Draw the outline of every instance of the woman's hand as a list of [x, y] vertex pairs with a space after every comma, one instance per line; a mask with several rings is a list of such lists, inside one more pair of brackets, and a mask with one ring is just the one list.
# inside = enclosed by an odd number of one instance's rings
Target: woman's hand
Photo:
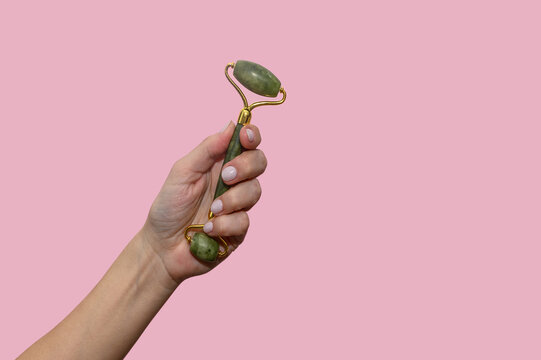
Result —
[[243, 241], [249, 224], [246, 212], [258, 201], [261, 191], [256, 177], [265, 171], [266, 159], [263, 153], [256, 149], [261, 140], [258, 129], [252, 125], [245, 126], [240, 133], [241, 142], [246, 151], [225, 165], [222, 177], [228, 185], [234, 185], [214, 202], [212, 202], [223, 159], [235, 127], [231, 122], [223, 132], [210, 136], [185, 157], [176, 162], [151, 208], [146, 223], [138, 234], [128, 244], [100, 281], [81, 303], [58, 325], [21, 354], [20, 359], [123, 359], [154, 316], [184, 279], [207, 272], [217, 264], [203, 263], [194, 258], [184, 237], [184, 230], [189, 224], [208, 223], [208, 211], [212, 204], [212, 210], [216, 215], [205, 228], [210, 236], [222, 235], [228, 243], [230, 252]]
[[[267, 162], [264, 153], [256, 148], [261, 141], [259, 130], [253, 125], [246, 125], [240, 132], [241, 145], [247, 150], [220, 168], [236, 125], [231, 123], [220, 133], [210, 136], [187, 155], [175, 163], [151, 208], [146, 222], [140, 233], [163, 263], [164, 274], [171, 286], [176, 286], [185, 279], [208, 272], [220, 262], [207, 263], [197, 260], [190, 252], [188, 243], [184, 237], [185, 228], [192, 224], [205, 224], [205, 232], [211, 236], [222, 236], [229, 245], [229, 254], [243, 241], [249, 226], [249, 219], [247, 212], [260, 198], [261, 190], [257, 177], [264, 172]], [[214, 192], [221, 171], [224, 182], [228, 185], [235, 185], [213, 202]], [[208, 212], [211, 207], [215, 217], [209, 221]]]

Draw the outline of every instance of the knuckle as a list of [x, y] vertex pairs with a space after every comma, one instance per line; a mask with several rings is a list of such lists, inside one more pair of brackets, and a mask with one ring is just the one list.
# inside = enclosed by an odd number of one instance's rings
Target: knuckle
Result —
[[239, 206], [240, 200], [241, 202], [241, 196], [236, 192], [238, 191], [228, 191], [226, 192], [227, 196], [227, 206], [223, 206], [226, 207], [231, 211], [235, 211]]
[[188, 178], [191, 174], [188, 169], [186, 165], [186, 161], [185, 158], [181, 158], [174, 162], [173, 166], [171, 168], [169, 175], [169, 177]]
[[183, 168], [184, 158], [179, 158], [181, 159], [176, 160], [173, 164], [171, 171], [177, 171]]
[[256, 196], [256, 199], [259, 200], [262, 194], [262, 189], [260, 183], [258, 179], [254, 179], [253, 182], [254, 191]]
[[249, 217], [247, 213], [245, 212], [244, 212], [239, 213], [239, 214], [241, 218], [240, 221], [242, 231], [245, 232], [248, 230], [250, 223]]
[[263, 166], [263, 170], [266, 169], [268, 162], [266, 157], [263, 151], [259, 150], [258, 151], [258, 160]]

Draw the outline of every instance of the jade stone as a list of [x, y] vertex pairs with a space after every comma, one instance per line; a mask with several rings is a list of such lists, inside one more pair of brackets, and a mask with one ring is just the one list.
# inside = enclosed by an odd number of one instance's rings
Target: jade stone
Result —
[[236, 79], [245, 87], [249, 90], [261, 96], [276, 97], [280, 89], [281, 83], [275, 75], [261, 65], [248, 61], [240, 60], [235, 63], [233, 74]]
[[196, 232], [193, 236], [191, 241], [190, 248], [191, 253], [198, 259], [204, 261], [212, 262], [216, 260], [218, 255], [219, 247], [218, 243], [215, 240], [204, 233]]
[[[237, 124], [234, 132], [227, 149], [223, 164], [227, 163], [240, 154], [245, 150], [242, 146], [240, 142], [240, 131], [244, 125], [240, 124]], [[224, 183], [220, 172], [220, 174], [215, 191], [214, 199], [220, 196], [227, 191], [231, 187]]]

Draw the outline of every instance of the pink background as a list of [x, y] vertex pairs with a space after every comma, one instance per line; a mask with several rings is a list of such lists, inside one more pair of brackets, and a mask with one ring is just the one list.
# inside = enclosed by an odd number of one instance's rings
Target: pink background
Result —
[[[540, 10], [537, 1], [304, 1], [261, 2], [99, 1], [5, 1], [0, 2], [0, 206], [1, 359], [13, 358], [62, 319], [84, 297], [139, 228], [172, 163], [229, 120], [235, 120], [242, 102], [222, 73], [227, 62], [247, 58], [269, 67], [282, 81], [290, 97], [283, 106], [257, 109], [252, 122], [260, 127], [269, 167], [261, 179], [264, 192], [260, 204], [252, 211], [249, 238], [233, 258], [209, 275], [185, 282], [156, 317], [127, 359], [541, 359], [540, 242], [541, 238], [540, 143], [541, 97]], [[213, 317], [198, 315], [198, 309], [215, 308]]]

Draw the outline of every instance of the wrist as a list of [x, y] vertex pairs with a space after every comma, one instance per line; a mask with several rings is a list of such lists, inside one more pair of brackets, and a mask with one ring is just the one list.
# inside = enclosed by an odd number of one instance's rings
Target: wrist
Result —
[[174, 292], [181, 282], [173, 278], [166, 268], [162, 257], [152, 246], [151, 240], [149, 238], [149, 234], [144, 226], [135, 236], [132, 240], [130, 245], [132, 245], [138, 254], [137, 261], [141, 266], [141, 273], [146, 275], [144, 277], [150, 277], [150, 282], [158, 285], [166, 291]]

